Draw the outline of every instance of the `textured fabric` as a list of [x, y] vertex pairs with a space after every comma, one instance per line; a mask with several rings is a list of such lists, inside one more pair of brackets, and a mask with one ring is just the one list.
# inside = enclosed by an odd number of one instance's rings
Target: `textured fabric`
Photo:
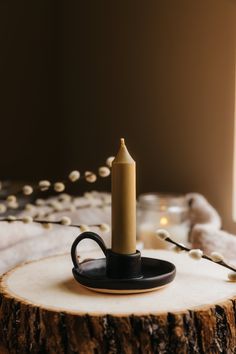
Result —
[[[41, 225], [36, 223], [24, 224], [21, 222], [14, 222], [10, 223], [4, 222], [0, 222], [0, 273], [3, 273], [16, 265], [23, 262], [40, 258], [46, 256], [69, 252], [73, 241], [80, 233], [80, 229], [72, 227], [57, 225], [53, 225], [51, 229], [47, 230]], [[73, 200], [73, 204], [78, 207], [90, 205], [90, 207], [81, 208], [74, 211], [58, 212], [51, 214], [56, 220], [60, 220], [62, 216], [66, 215], [70, 217], [75, 224], [81, 224], [94, 225], [104, 223], [110, 224], [110, 206], [100, 207], [103, 202], [104, 194], [96, 194], [91, 198], [79, 197]], [[43, 216], [38, 219], [45, 220], [44, 214], [52, 211], [52, 207], [48, 206], [37, 206], [34, 211], [28, 212], [23, 212], [18, 216], [29, 215], [34, 216], [35, 212]], [[95, 242], [88, 240], [84, 240], [79, 246], [81, 252], [98, 247]], [[107, 246], [110, 246], [110, 232], [106, 233], [101, 232], [97, 227], [90, 227], [91, 231], [98, 232], [103, 238]], [[64, 209], [68, 208], [71, 204], [70, 202], [61, 202], [60, 205]], [[50, 198], [47, 203], [56, 201], [56, 198]], [[105, 195], [109, 202], [110, 196]]]
[[190, 206], [190, 218], [192, 227], [191, 228], [190, 239], [192, 244], [192, 248], [198, 248], [202, 249], [205, 253], [209, 255], [213, 252], [218, 252], [222, 254], [228, 262], [236, 264], [236, 237], [228, 232], [221, 230], [221, 219], [219, 215], [216, 210], [212, 207], [202, 195], [192, 193], [186, 196]]

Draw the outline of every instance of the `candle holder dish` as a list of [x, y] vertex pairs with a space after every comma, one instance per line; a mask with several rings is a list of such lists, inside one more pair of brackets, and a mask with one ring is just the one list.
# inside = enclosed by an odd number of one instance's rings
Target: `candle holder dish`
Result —
[[[136, 253], [130, 254], [120, 254], [112, 252], [112, 250], [107, 248], [102, 238], [94, 232], [84, 232], [77, 237], [73, 243], [71, 249], [71, 255], [74, 266], [72, 270], [75, 280], [85, 287], [98, 292], [123, 294], [138, 293], [152, 291], [160, 288], [172, 282], [175, 277], [176, 269], [174, 265], [168, 261], [145, 257], [141, 257], [141, 253], [137, 249]], [[95, 259], [89, 259], [79, 263], [76, 251], [77, 246], [83, 239], [92, 239], [99, 245], [105, 256], [105, 258]]]

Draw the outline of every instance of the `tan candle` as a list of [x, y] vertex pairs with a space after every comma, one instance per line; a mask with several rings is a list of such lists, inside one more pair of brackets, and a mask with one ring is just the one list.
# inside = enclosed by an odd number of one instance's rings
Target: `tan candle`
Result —
[[112, 164], [112, 251], [116, 253], [125, 254], [131, 254], [136, 252], [136, 169], [135, 162], [130, 155], [125, 145], [124, 139], [121, 139], [121, 145], [118, 153]]

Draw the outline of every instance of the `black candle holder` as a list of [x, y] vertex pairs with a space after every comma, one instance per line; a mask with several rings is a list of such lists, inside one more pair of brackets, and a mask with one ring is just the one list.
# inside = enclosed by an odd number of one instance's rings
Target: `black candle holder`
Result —
[[[71, 255], [74, 266], [72, 270], [75, 279], [82, 285], [93, 290], [106, 293], [134, 293], [145, 292], [155, 290], [168, 284], [175, 278], [176, 270], [175, 265], [167, 261], [145, 257], [141, 257], [141, 253], [137, 249], [136, 253], [130, 254], [118, 254], [107, 248], [102, 238], [94, 232], [84, 232], [77, 237], [73, 243], [71, 249]], [[76, 252], [77, 245], [84, 239], [92, 239], [100, 246], [106, 258], [96, 259], [90, 259], [82, 262], [78, 262], [78, 258]]]

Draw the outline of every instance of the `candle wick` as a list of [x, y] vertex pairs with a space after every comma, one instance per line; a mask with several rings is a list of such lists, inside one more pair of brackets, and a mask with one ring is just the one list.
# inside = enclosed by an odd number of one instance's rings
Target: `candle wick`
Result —
[[126, 139], [122, 138], [120, 140], [122, 146], [126, 145], [125, 144], [125, 140]]

